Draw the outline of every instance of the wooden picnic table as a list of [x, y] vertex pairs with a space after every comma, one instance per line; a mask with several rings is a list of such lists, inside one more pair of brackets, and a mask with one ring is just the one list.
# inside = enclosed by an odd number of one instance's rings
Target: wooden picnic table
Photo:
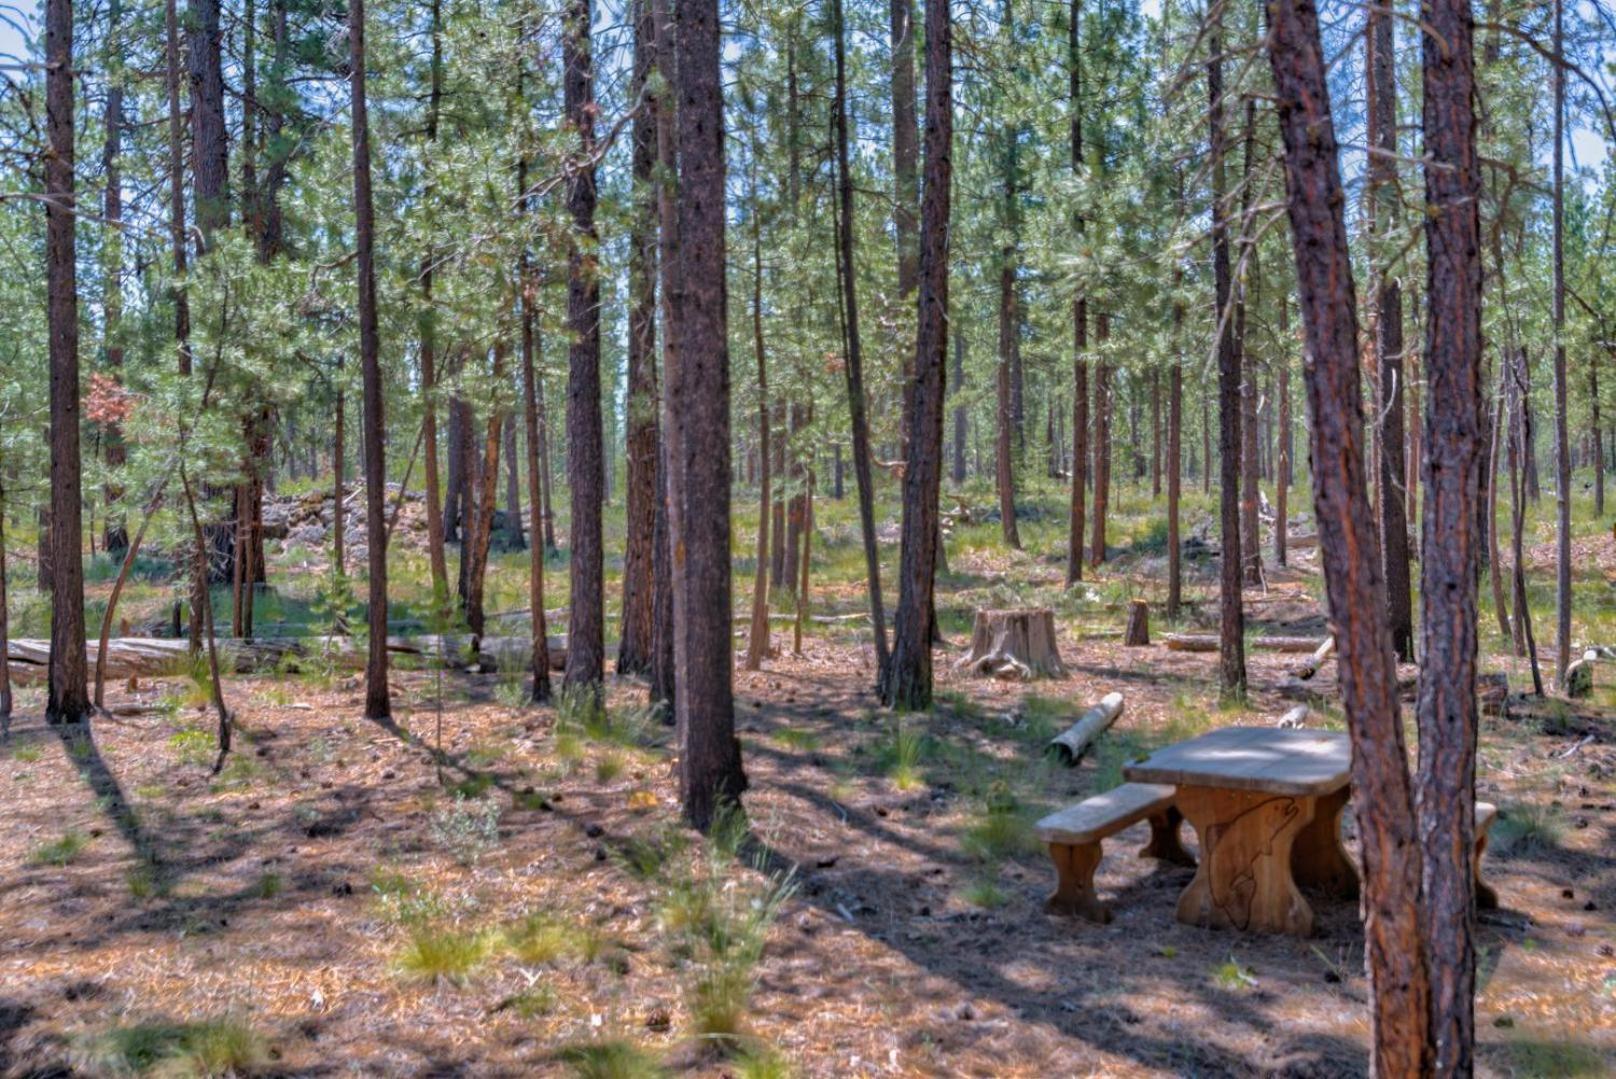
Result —
[[1306, 730], [1230, 726], [1162, 749], [1123, 769], [1128, 781], [1176, 785], [1176, 807], [1195, 829], [1202, 849], [1196, 875], [1179, 899], [1176, 917], [1187, 924], [1307, 936], [1313, 928], [1313, 912], [1298, 884], [1344, 899], [1357, 896], [1358, 876], [1340, 841], [1340, 818], [1350, 793], [1351, 744], [1346, 734]]

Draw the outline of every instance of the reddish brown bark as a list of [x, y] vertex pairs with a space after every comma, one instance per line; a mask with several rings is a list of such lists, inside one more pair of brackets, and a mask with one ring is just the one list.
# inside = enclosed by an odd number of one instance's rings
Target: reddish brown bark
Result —
[[[1089, 446], [1088, 427], [1087, 299], [1080, 288], [1073, 300], [1073, 375], [1072, 460], [1067, 549], [1066, 582], [1068, 588], [1082, 579]], [[1068, 16], [1067, 56], [1069, 107], [1070, 163], [1074, 174], [1081, 175], [1083, 167], [1083, 97], [1081, 39], [1082, 0], [1071, 0]], [[1081, 237], [1085, 227], [1084, 217], [1078, 212], [1074, 222], [1075, 230]]]
[[605, 498], [600, 366], [600, 286], [596, 263], [595, 121], [591, 32], [592, 0], [569, 0], [563, 39], [565, 120], [578, 139], [574, 151], [577, 167], [568, 186], [567, 202], [572, 222], [568, 254], [568, 326], [570, 331], [567, 415], [567, 466], [571, 500], [570, 598], [567, 659], [564, 683], [567, 687], [599, 687], [604, 674], [604, 625], [602, 511]]
[[895, 615], [894, 649], [884, 695], [889, 705], [906, 710], [926, 710], [932, 703], [933, 594], [939, 537], [938, 503], [943, 453], [943, 423], [946, 392], [949, 231], [952, 170], [952, 41], [948, 0], [926, 0], [926, 118], [918, 318], [913, 381], [911, 385], [912, 421], [905, 473], [899, 581], [900, 593]]
[[1212, 182], [1212, 241], [1215, 285], [1219, 401], [1220, 505], [1220, 693], [1226, 699], [1244, 699], [1247, 683], [1244, 650], [1240, 509], [1241, 451], [1241, 372], [1231, 323], [1232, 289], [1226, 202], [1221, 12], [1209, 28], [1207, 76]]
[[675, 663], [680, 675], [675, 693], [681, 796], [686, 820], [705, 831], [726, 805], [735, 805], [748, 784], [734, 730], [732, 672], [730, 520], [730, 426], [726, 307], [723, 101], [717, 0], [684, 0], [677, 10], [679, 184], [678, 188], [679, 286], [670, 330], [677, 344], [678, 364], [667, 369], [667, 436], [671, 444], [668, 499], [674, 556]]
[[[1093, 509], [1090, 563], [1097, 567], [1105, 561], [1107, 520], [1111, 471], [1111, 429], [1112, 413], [1111, 380], [1112, 368], [1102, 357], [1094, 372], [1093, 437]], [[1102, 353], [1109, 339], [1110, 315], [1102, 311], [1096, 317], [1095, 334]]]
[[72, 0], [48, 0], [45, 6], [46, 117], [49, 152], [45, 161], [46, 266], [48, 312], [50, 486], [51, 630], [46, 717], [51, 724], [78, 723], [90, 712], [86, 668], [81, 522], [79, 335], [75, 237], [73, 19]]
[[1480, 180], [1477, 154], [1472, 11], [1468, 0], [1432, 0], [1422, 8], [1422, 38], [1427, 270], [1425, 473], [1421, 575], [1421, 637], [1424, 653], [1418, 696], [1420, 814], [1436, 1072], [1467, 1075], [1473, 1068], [1475, 962], [1473, 878], [1469, 863], [1474, 827], [1475, 752], [1478, 720], [1476, 694], [1478, 528], [1477, 507], [1483, 446], [1481, 359], [1479, 225]]
[[366, 511], [368, 562], [368, 647], [365, 718], [384, 719], [391, 717], [387, 643], [387, 541], [385, 511], [385, 469], [383, 389], [380, 368], [379, 324], [374, 261], [374, 222], [371, 183], [371, 162], [366, 95], [365, 9], [363, 0], [349, 0], [349, 28], [354, 200], [355, 204], [360, 352], [363, 393], [363, 450], [366, 487]]
[[1271, 37], [1270, 57], [1285, 148], [1287, 201], [1310, 364], [1305, 377], [1311, 420], [1315, 512], [1338, 653], [1339, 681], [1353, 745], [1353, 787], [1360, 804], [1364, 881], [1362, 904], [1371, 988], [1372, 1073], [1379, 1075], [1419, 1075], [1428, 1073], [1428, 985], [1422, 950], [1421, 881], [1415, 854], [1414, 802], [1399, 711], [1395, 660], [1387, 624], [1375, 519], [1368, 505], [1356, 311], [1351, 262], [1342, 209], [1344, 203], [1317, 16], [1312, 0], [1271, 0], [1268, 6]]

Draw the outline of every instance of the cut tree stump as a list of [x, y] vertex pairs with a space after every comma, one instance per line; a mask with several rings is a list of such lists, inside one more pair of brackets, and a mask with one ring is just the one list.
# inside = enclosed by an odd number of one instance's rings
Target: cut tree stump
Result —
[[1048, 608], [981, 610], [976, 611], [970, 652], [956, 665], [958, 669], [1008, 680], [1029, 680], [1035, 677], [1064, 677], [1066, 673], [1056, 643], [1053, 611]]
[[1093, 742], [1117, 720], [1123, 710], [1124, 698], [1120, 692], [1113, 692], [1108, 694], [1097, 704], [1086, 710], [1074, 725], [1051, 740], [1046, 753], [1068, 766], [1076, 765]]
[[1130, 602], [1126, 629], [1123, 644], [1130, 647], [1149, 646], [1150, 642], [1148, 623], [1148, 602], [1142, 599], [1135, 599]]
[[[1327, 638], [1285, 636], [1264, 636], [1252, 638], [1247, 642], [1247, 647], [1254, 650], [1290, 653], [1314, 653], [1323, 646]], [[1211, 634], [1168, 634], [1163, 637], [1163, 643], [1169, 650], [1193, 652], [1215, 652], [1219, 650], [1220, 644], [1218, 636]]]

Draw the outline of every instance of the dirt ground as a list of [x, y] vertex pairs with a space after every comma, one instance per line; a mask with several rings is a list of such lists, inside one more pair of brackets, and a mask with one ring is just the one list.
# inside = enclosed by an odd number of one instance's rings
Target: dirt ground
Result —
[[[364, 722], [358, 684], [278, 675], [231, 680], [243, 736], [222, 776], [210, 776], [209, 716], [183, 678], [115, 690], [108, 703], [151, 708], [96, 724], [89, 743], [44, 728], [31, 690], [0, 758], [0, 1076], [95, 1075], [112, 1068], [95, 1050], [108, 1031], [229, 1015], [263, 1037], [265, 1075], [566, 1075], [563, 1047], [623, 1038], [688, 1074], [742, 1074], [690, 1035], [688, 969], [664, 938], [656, 885], [631, 872], [622, 852], [671, 840], [678, 806], [667, 746], [562, 745], [554, 710], [512, 707], [497, 675], [446, 675], [440, 778], [432, 672], [399, 672], [397, 726]], [[940, 708], [899, 726], [875, 708], [868, 651], [851, 632], [832, 631], [736, 680], [756, 870], [791, 873], [795, 886], [768, 934], [744, 1025], [798, 1075], [1356, 1075], [1365, 1072], [1367, 1035], [1361, 935], [1352, 904], [1317, 902], [1318, 930], [1308, 941], [1201, 930], [1174, 921], [1174, 900], [1193, 872], [1138, 861], [1144, 825], [1109, 842], [1097, 880], [1116, 917], [1105, 927], [1042, 912], [1053, 873], [1025, 823], [1110, 781], [1128, 755], [1216, 724], [1271, 723], [1292, 703], [1275, 692], [1292, 657], [1253, 652], [1250, 710], [1220, 713], [1208, 700], [1217, 656], [1123, 647], [1065, 626], [1061, 646], [1071, 677], [1022, 687], [956, 676], [940, 652]], [[1481, 918], [1477, 1020], [1482, 1071], [1502, 1076], [1616, 1073], [1616, 722], [1585, 716], [1485, 722], [1479, 792], [1505, 810], [1486, 868], [1505, 908]], [[463, 979], [411, 980], [398, 967], [407, 930], [388, 905], [402, 895], [429, 895], [457, 925], [505, 926], [534, 911], [563, 920], [594, 943], [580, 952], [537, 965], [493, 955]], [[1071, 771], [1041, 762], [1041, 741], [1084, 705], [1119, 688], [1127, 709], [1102, 750]], [[452, 798], [442, 783], [499, 806], [498, 840], [469, 864], [446, 850], [440, 823]], [[1020, 830], [983, 844], [984, 805], [1008, 803]], [[1317, 613], [1275, 602], [1272, 625], [1305, 626]], [[611, 690], [624, 703], [644, 695], [629, 683]], [[1329, 670], [1317, 682], [1324, 703], [1334, 696]]]

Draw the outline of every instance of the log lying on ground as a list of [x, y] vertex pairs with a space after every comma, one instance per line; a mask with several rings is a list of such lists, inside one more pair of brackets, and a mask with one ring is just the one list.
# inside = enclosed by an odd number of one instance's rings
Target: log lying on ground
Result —
[[1311, 710], [1307, 704], [1300, 704], [1287, 711], [1276, 723], [1276, 727], [1282, 729], [1297, 729], [1304, 728]]
[[1124, 699], [1120, 692], [1113, 692], [1108, 694], [1097, 704], [1085, 711], [1075, 724], [1051, 740], [1046, 750], [1047, 754], [1068, 766], [1076, 765], [1094, 741], [1113, 724], [1123, 711]]
[[1335, 640], [1332, 636], [1327, 638], [1307, 659], [1291, 667], [1289, 673], [1301, 680], [1308, 680], [1315, 676], [1324, 663], [1332, 656], [1335, 650]]
[[1148, 623], [1148, 602], [1142, 599], [1135, 599], [1130, 602], [1123, 645], [1131, 647], [1149, 646], [1150, 642]]
[[[1263, 636], [1249, 639], [1246, 646], [1253, 650], [1293, 653], [1316, 652], [1323, 644], [1326, 639], [1315, 637], [1275, 636]], [[1220, 646], [1219, 637], [1211, 634], [1168, 634], [1163, 637], [1163, 644], [1170, 650], [1192, 652], [1217, 652]]]
[[976, 611], [970, 652], [956, 665], [958, 669], [1009, 680], [1027, 680], [1037, 676], [1064, 677], [1066, 673], [1056, 643], [1053, 611], [1047, 607], [1030, 609], [980, 610]]
[[[236, 674], [295, 669], [311, 661], [326, 662], [343, 669], [362, 670], [367, 655], [362, 642], [354, 638], [317, 636], [292, 638], [224, 639], [217, 641], [222, 665]], [[450, 669], [512, 670], [529, 668], [532, 641], [525, 637], [482, 638], [474, 655], [471, 637], [461, 636], [389, 637], [388, 649], [391, 654], [444, 662]], [[109, 640], [106, 678], [155, 677], [179, 673], [188, 663], [188, 642], [182, 639], [118, 638]], [[48, 669], [49, 641], [35, 639], [15, 639], [8, 642], [7, 659], [12, 676], [26, 683], [44, 680]], [[549, 655], [552, 670], [564, 669], [566, 654], [565, 639], [549, 639]], [[96, 641], [86, 644], [87, 662], [93, 670], [100, 652]]]

